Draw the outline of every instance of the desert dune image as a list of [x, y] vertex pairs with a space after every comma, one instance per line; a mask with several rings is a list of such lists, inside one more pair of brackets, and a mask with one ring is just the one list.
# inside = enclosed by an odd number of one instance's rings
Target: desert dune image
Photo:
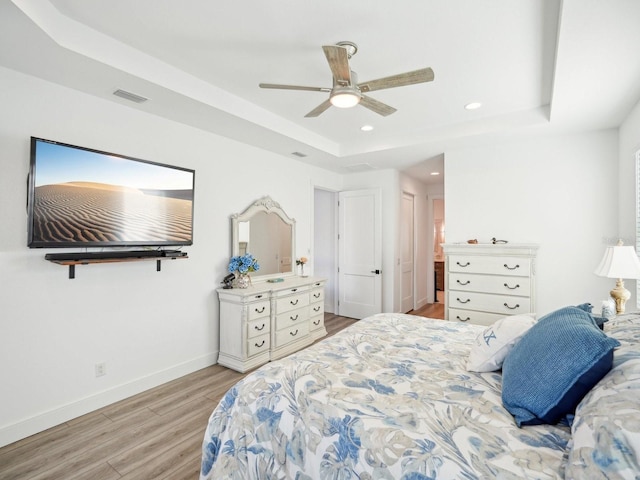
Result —
[[186, 242], [191, 240], [193, 191], [189, 190], [143, 190], [115, 185], [90, 182], [67, 182], [63, 183], [36, 186], [35, 190], [33, 210], [33, 242], [40, 242], [117, 242], [122, 244], [141, 242]]

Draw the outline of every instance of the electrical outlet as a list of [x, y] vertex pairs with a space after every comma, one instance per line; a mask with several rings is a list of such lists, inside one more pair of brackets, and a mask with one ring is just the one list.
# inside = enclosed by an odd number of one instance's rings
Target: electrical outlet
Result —
[[98, 377], [106, 375], [106, 363], [102, 362], [104, 363], [99, 363], [95, 364], [95, 376]]

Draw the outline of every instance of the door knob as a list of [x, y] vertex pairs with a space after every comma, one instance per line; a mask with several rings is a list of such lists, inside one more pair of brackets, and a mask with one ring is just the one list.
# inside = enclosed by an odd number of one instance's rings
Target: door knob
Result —
[[375, 274], [378, 275], [382, 272], [378, 269], [374, 270], [373, 270], [370, 272]]

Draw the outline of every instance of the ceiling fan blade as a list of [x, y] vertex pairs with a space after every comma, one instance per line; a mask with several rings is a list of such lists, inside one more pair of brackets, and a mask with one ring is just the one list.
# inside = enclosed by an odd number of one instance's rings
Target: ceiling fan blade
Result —
[[363, 94], [359, 104], [371, 110], [376, 113], [383, 116], [387, 116], [397, 111], [398, 110], [394, 108], [379, 101], [365, 95]]
[[336, 83], [341, 86], [351, 86], [351, 72], [348, 60], [348, 53], [346, 48], [338, 45], [334, 45], [330, 46], [322, 46], [331, 70]]
[[332, 106], [332, 105], [329, 99], [328, 99], [319, 105], [314, 109], [305, 115], [305, 117], [316, 117], [323, 113], [325, 111], [330, 107]]
[[358, 84], [358, 88], [363, 92], [369, 92], [377, 90], [392, 88], [420, 83], [428, 82], [434, 80], [434, 72], [430, 67], [422, 69], [386, 77]]
[[259, 88], [274, 89], [300, 90], [308, 91], [331, 92], [331, 88], [323, 87], [312, 87], [304, 86], [288, 85], [274, 84], [264, 83], [260, 83]]

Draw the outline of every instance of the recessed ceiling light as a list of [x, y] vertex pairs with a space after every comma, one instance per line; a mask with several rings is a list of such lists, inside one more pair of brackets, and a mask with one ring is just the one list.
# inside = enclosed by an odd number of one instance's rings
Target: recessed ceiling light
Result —
[[440, 172], [435, 171], [430, 173], [431, 176], [435, 176], [440, 175]]
[[472, 102], [465, 105], [464, 108], [468, 110], [474, 110], [480, 108], [482, 105], [482, 103], [478, 102]]
[[373, 130], [374, 128], [373, 126], [369, 125], [365, 125], [360, 128], [362, 130], [360, 131], [368, 132]]

